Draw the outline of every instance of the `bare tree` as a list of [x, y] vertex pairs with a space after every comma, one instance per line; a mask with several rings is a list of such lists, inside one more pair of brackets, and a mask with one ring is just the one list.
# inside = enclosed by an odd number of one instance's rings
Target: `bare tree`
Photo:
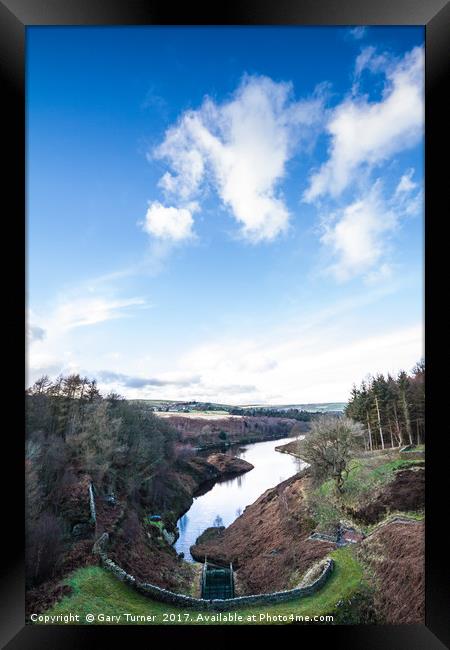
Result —
[[213, 526], [217, 528], [223, 527], [224, 524], [222, 519], [220, 515], [217, 515], [213, 523]]
[[311, 465], [314, 476], [318, 479], [331, 478], [335, 481], [337, 492], [342, 492], [345, 479], [349, 470], [349, 463], [355, 449], [363, 446], [363, 440], [364, 434], [361, 425], [346, 417], [338, 418], [324, 416], [312, 422], [311, 433], [306, 438], [302, 446], [302, 457]]

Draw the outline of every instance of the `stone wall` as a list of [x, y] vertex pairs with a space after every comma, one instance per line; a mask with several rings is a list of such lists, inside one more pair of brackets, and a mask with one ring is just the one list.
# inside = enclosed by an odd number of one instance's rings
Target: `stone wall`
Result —
[[425, 458], [425, 452], [422, 450], [412, 449], [410, 450], [401, 450], [400, 454], [400, 458], [406, 460], [420, 460]]
[[315, 532], [310, 535], [308, 539], [312, 540], [316, 540], [334, 543], [337, 543], [339, 540], [339, 535], [337, 534], [333, 535], [324, 533]]
[[148, 583], [139, 582], [111, 560], [108, 557], [105, 549], [109, 539], [108, 533], [104, 533], [94, 545], [93, 552], [99, 555], [102, 565], [120, 580], [126, 583], [140, 593], [153, 599], [167, 604], [204, 610], [213, 610], [220, 611], [229, 610], [240, 607], [248, 606], [280, 603], [312, 595], [326, 583], [334, 568], [334, 562], [330, 557], [326, 560], [324, 568], [320, 576], [309, 585], [285, 591], [251, 595], [222, 600], [207, 600], [176, 593]]
[[415, 519], [410, 517], [397, 515], [392, 515], [383, 521], [377, 524], [372, 530], [366, 537], [366, 538], [371, 536], [382, 528], [389, 525], [394, 524], [413, 524], [411, 525], [422, 523], [424, 519]]

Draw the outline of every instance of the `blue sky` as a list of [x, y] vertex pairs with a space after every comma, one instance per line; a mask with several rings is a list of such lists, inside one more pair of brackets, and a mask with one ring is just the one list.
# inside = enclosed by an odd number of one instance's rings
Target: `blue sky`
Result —
[[69, 28], [37, 27], [27, 29], [28, 382], [40, 375], [77, 372], [97, 377], [103, 391], [115, 390], [129, 397], [214, 400], [230, 403], [292, 403], [346, 400], [352, 384], [370, 373], [407, 370], [422, 356], [423, 268], [423, 28], [199, 27]]

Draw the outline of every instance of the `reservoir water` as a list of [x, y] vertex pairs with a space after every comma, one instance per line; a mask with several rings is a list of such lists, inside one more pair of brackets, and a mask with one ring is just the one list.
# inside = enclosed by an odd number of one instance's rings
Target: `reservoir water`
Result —
[[306, 466], [305, 462], [291, 455], [275, 451], [275, 447], [291, 442], [293, 438], [281, 439], [230, 447], [226, 453], [243, 459], [254, 465], [254, 469], [242, 475], [214, 484], [213, 487], [195, 497], [191, 508], [176, 522], [181, 534], [174, 545], [178, 553], [183, 552], [186, 560], [193, 561], [190, 551], [190, 546], [194, 544], [198, 536], [207, 528], [214, 525], [229, 526], [243, 511], [246, 506], [254, 502], [262, 493], [298, 472]]

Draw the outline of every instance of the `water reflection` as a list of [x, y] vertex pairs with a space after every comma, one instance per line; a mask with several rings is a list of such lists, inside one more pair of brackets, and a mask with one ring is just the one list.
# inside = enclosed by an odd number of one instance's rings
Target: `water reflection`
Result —
[[185, 531], [188, 524], [189, 519], [187, 514], [185, 514], [178, 520], [177, 525], [181, 534]]
[[286, 439], [256, 443], [238, 447], [228, 448], [225, 453], [242, 458], [253, 464], [254, 469], [243, 475], [217, 483], [212, 488], [210, 484], [203, 488], [201, 494], [197, 495], [189, 511], [181, 517], [177, 524], [181, 534], [175, 545], [177, 552], [183, 552], [187, 560], [192, 560], [189, 549], [199, 535], [208, 527], [218, 524], [228, 526], [242, 513], [246, 506], [254, 502], [264, 491], [285, 480], [305, 467], [304, 462], [288, 454], [276, 452], [274, 448], [292, 441], [292, 437]]

